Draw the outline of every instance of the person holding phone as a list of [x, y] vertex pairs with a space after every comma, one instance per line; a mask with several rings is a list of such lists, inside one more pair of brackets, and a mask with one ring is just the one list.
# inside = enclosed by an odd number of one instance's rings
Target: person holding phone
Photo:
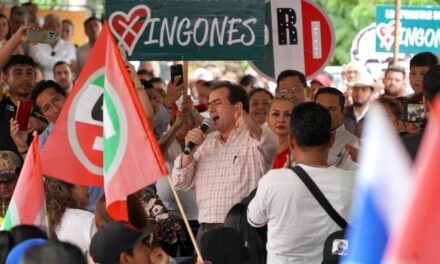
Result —
[[8, 40], [2, 47], [0, 50], [0, 69], [3, 69], [13, 54], [22, 54], [22, 52], [17, 51], [21, 50], [20, 45], [26, 42], [27, 38], [27, 33], [28, 29], [32, 28], [32, 26], [21, 26]]
[[[0, 147], [6, 147], [16, 151], [23, 152], [27, 150], [16, 145], [10, 134], [10, 120], [16, 119], [20, 100], [29, 100], [31, 91], [34, 85], [35, 75], [35, 62], [31, 57], [24, 55], [13, 55], [3, 69], [3, 80], [8, 86], [8, 88], [0, 90]], [[33, 130], [42, 131], [46, 128], [46, 123], [37, 118], [38, 115], [34, 110], [29, 119], [29, 125], [22, 124], [22, 128], [27, 126], [27, 129], [23, 131], [26, 139], [29, 132]], [[29, 115], [29, 112], [24, 114]]]
[[[158, 110], [155, 114], [152, 124], [153, 124], [153, 131], [155, 136], [158, 141], [165, 132], [171, 120], [171, 116], [173, 109], [176, 105], [176, 101], [184, 94], [183, 70], [181, 66], [176, 68], [174, 64], [170, 67], [171, 75], [171, 80], [168, 84], [166, 94], [161, 103]], [[177, 79], [174, 77], [179, 76]]]
[[77, 61], [75, 48], [72, 43], [67, 42], [61, 38], [61, 20], [59, 16], [54, 14], [47, 14], [44, 19], [43, 30], [53, 32], [55, 33], [55, 40], [50, 42], [52, 44], [39, 43], [35, 45], [31, 45], [29, 49], [29, 55], [34, 58], [36, 62], [44, 67], [44, 75], [46, 79], [52, 80], [54, 79], [53, 68], [57, 61], [65, 61], [71, 65], [73, 69], [76, 69], [76, 61]]
[[430, 52], [422, 52], [413, 56], [410, 61], [409, 83], [411, 87], [414, 91], [414, 93], [405, 97], [400, 97], [398, 98], [404, 106], [404, 113], [406, 113], [403, 120], [405, 127], [405, 132], [409, 134], [416, 134], [425, 127], [426, 120], [424, 111], [418, 111], [419, 114], [415, 114], [415, 119], [419, 119], [419, 122], [414, 122], [414, 120], [408, 120], [408, 113], [410, 113], [411, 108], [419, 109], [423, 109], [423, 95], [422, 84], [424, 75], [434, 66], [438, 65], [438, 61], [437, 56]]
[[[432, 104], [440, 92], [440, 65], [436, 65], [431, 68], [423, 77], [423, 105], [426, 115], [428, 121], [431, 112]], [[403, 141], [406, 148], [412, 159], [415, 160], [421, 142], [424, 134], [424, 129], [413, 135], [404, 136]]]

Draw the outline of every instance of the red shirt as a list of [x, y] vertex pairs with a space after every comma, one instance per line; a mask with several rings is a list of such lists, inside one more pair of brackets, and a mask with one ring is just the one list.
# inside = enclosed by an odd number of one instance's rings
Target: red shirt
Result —
[[273, 169], [283, 168], [285, 163], [286, 163], [288, 156], [289, 152], [289, 148], [287, 148], [287, 149], [276, 155], [273, 166]]

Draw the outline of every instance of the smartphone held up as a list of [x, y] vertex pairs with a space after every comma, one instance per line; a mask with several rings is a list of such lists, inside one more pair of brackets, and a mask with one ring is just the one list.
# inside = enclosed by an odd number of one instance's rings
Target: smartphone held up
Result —
[[183, 65], [181, 64], [175, 64], [170, 66], [171, 80], [172, 83], [175, 84], [179, 85], [183, 84]]
[[27, 33], [27, 41], [29, 42], [33, 42], [49, 44], [54, 44], [56, 41], [56, 33], [53, 31], [41, 30], [37, 30], [29, 29]]
[[18, 109], [16, 115], [16, 119], [18, 123], [19, 127], [19, 130], [27, 130], [29, 119], [31, 113], [32, 107], [32, 102], [29, 100], [20, 100], [18, 105]]
[[418, 104], [412, 103], [405, 103], [404, 106], [404, 121], [409, 122], [422, 122], [425, 118], [425, 114], [423, 104], [419, 103]]

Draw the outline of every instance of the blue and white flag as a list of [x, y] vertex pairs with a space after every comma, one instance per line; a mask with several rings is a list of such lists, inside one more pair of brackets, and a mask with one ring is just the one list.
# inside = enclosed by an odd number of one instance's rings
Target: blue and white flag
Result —
[[342, 263], [360, 263], [364, 264], [373, 263], [381, 263], [389, 238], [397, 228], [405, 210], [410, 193], [412, 180], [411, 173], [411, 161], [398, 136], [387, 117], [384, 109], [379, 105], [373, 105], [369, 111], [364, 132], [365, 138], [362, 144], [362, 150], [360, 158], [360, 166], [358, 171], [354, 205], [352, 212], [351, 225], [347, 233], [347, 237], [350, 242], [349, 247], [349, 255], [344, 258]]

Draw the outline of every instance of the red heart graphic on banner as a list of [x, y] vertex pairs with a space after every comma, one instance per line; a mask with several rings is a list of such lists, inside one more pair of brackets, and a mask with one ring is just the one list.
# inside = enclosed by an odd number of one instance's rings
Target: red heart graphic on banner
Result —
[[379, 37], [380, 41], [380, 47], [384, 48], [388, 51], [390, 51], [394, 43], [394, 38], [395, 24], [394, 20], [387, 23], [382, 23], [378, 24], [376, 28], [377, 36]]
[[127, 51], [129, 56], [131, 55], [140, 37], [144, 31], [150, 17], [150, 10], [148, 6], [143, 5], [139, 5], [134, 7], [130, 10], [128, 14], [121, 11], [117, 11], [111, 14], [109, 18], [109, 27], [113, 34], [118, 40], [118, 45], [123, 45]]

